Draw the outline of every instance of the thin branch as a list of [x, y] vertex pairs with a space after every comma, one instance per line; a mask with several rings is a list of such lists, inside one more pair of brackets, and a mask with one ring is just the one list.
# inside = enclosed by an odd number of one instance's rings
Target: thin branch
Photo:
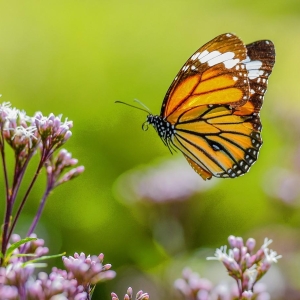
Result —
[[6, 162], [5, 158], [4, 143], [3, 131], [1, 127], [1, 144], [2, 142], [1, 149], [1, 156], [3, 167], [5, 185], [6, 201], [6, 206], [5, 211], [3, 228], [2, 235], [2, 241], [1, 250], [2, 254], [4, 254], [6, 250], [7, 243], [6, 242], [7, 238], [6, 238], [9, 226], [9, 223], [12, 210], [12, 206], [9, 188], [8, 178]]
[[49, 186], [48, 184], [45, 192], [40, 202], [40, 203], [37, 214], [35, 216], [28, 231], [27, 236], [28, 237], [33, 233], [40, 218], [45, 205], [47, 199], [50, 193], [53, 188], [53, 186], [51, 183]]
[[35, 149], [31, 151], [31, 152], [26, 159], [26, 160], [22, 167], [20, 168], [21, 172], [17, 172], [19, 173], [14, 179], [14, 185], [12, 189], [12, 199], [13, 203], [14, 203], [18, 192], [21, 184], [21, 182], [23, 178], [28, 165], [30, 160], [32, 157], [35, 151]]
[[41, 159], [38, 166], [34, 176], [29, 186], [21, 203], [14, 218], [14, 220], [11, 226], [7, 239], [9, 240], [10, 237], [13, 231], [20, 214], [25, 204], [27, 199], [40, 172], [43, 166], [44, 162], [44, 155], [42, 155]]
[[5, 147], [3, 133], [3, 128], [0, 128], [1, 132], [1, 157], [3, 166], [4, 176], [5, 183], [6, 195], [6, 199], [10, 198], [9, 197], [9, 187], [8, 178], [6, 162], [5, 157], [5, 153], [4, 149]]

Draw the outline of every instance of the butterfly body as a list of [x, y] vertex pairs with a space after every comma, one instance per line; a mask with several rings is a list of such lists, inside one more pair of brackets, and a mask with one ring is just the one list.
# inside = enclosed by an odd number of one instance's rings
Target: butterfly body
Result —
[[174, 137], [175, 133], [175, 130], [174, 125], [162, 118], [161, 116], [151, 114], [147, 116], [146, 122], [154, 127], [160, 137], [167, 146], [170, 143]]
[[221, 178], [234, 178], [246, 173], [257, 159], [259, 150], [262, 144], [261, 132], [262, 128], [259, 115], [267, 85], [275, 60], [275, 52], [273, 42], [266, 40], [262, 40], [246, 45], [235, 35], [228, 33], [215, 38], [200, 48], [188, 59], [175, 78], [167, 92], [163, 102], [160, 115], [148, 115], [146, 123], [153, 126], [164, 143], [170, 150], [174, 148], [181, 151], [191, 166], [204, 180], [209, 179], [213, 176]]

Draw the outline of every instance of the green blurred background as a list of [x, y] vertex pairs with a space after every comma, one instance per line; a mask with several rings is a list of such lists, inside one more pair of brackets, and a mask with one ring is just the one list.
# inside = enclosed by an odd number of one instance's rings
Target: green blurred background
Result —
[[[118, 275], [115, 279], [96, 288], [95, 299], [109, 299], [111, 290], [123, 295], [129, 286], [149, 292], [152, 299], [165, 299], [172, 294], [172, 281], [179, 277], [184, 266], [189, 266], [217, 284], [220, 280], [219, 270], [212, 272], [218, 263], [206, 262], [204, 257], [213, 255], [215, 248], [227, 243], [229, 234], [255, 238], [260, 246], [266, 236], [275, 240], [271, 247], [285, 256], [275, 268], [283, 288], [271, 299], [300, 299], [300, 254], [299, 250], [300, 198], [298, 191], [300, 169], [297, 163], [297, 151], [299, 144], [299, 102], [300, 4], [299, 0], [249, 1], [205, 1], [201, 0], [177, 1], [129, 1], [0, 1], [0, 92], [4, 100], [32, 115], [36, 111], [63, 115], [74, 121], [73, 135], [66, 147], [86, 169], [84, 175], [57, 189], [48, 201], [37, 232], [39, 236], [46, 239], [51, 253], [67, 252], [71, 256], [75, 251], [93, 254], [105, 253], [105, 262], [112, 264]], [[276, 64], [270, 79], [262, 114], [264, 144], [258, 161], [246, 176], [232, 180], [211, 179], [216, 184], [182, 201], [158, 203], [143, 200], [132, 202], [124, 200], [116, 187], [121, 181], [117, 179], [126, 171], [157, 163], [156, 159], [173, 159], [152, 128], [147, 133], [140, 130], [146, 114], [114, 103], [115, 99], [131, 103], [136, 97], [158, 114], [165, 93], [180, 67], [195, 50], [214, 37], [225, 32], [235, 32], [246, 44], [261, 39], [272, 39], [276, 48]], [[25, 209], [18, 231], [24, 232], [36, 211], [44, 186], [45, 179], [43, 173]], [[167, 246], [169, 237], [176, 239], [177, 247]], [[278, 186], [287, 178], [287, 173], [292, 179], [278, 191]], [[294, 191], [287, 201], [285, 193]], [[289, 292], [296, 297], [284, 297]], [[268, 289], [272, 292], [272, 284]]]

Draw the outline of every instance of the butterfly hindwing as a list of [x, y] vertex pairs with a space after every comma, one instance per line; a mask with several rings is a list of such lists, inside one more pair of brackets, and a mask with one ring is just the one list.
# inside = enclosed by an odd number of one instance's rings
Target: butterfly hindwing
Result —
[[247, 57], [244, 61], [248, 73], [250, 92], [249, 100], [244, 106], [237, 108], [236, 114], [240, 112], [241, 116], [242, 115], [250, 114], [254, 112], [258, 114], [262, 106], [264, 95], [267, 89], [268, 79], [272, 71], [275, 61], [275, 51], [274, 46], [272, 42], [268, 40], [261, 40], [247, 45]]
[[260, 136], [251, 123], [251, 116], [247, 117], [248, 123], [244, 116], [234, 115], [230, 106], [217, 105], [207, 109], [206, 114], [202, 115], [200, 119], [196, 118], [180, 123], [179, 121], [175, 126], [176, 132], [174, 136], [173, 143], [188, 159], [191, 165], [190, 159], [204, 171], [199, 173], [202, 177], [202, 173], [208, 179], [207, 173], [217, 177], [237, 177], [247, 172], [252, 164], [256, 161], [259, 149], [262, 143]]

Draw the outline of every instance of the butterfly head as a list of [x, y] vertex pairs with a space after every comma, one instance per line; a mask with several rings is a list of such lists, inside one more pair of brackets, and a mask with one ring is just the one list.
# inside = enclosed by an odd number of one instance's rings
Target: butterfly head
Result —
[[166, 141], [171, 139], [175, 133], [174, 125], [172, 125], [166, 120], [160, 116], [159, 115], [155, 115], [149, 114], [147, 117], [146, 121], [143, 125], [143, 130], [147, 130], [149, 124], [153, 126], [161, 138], [165, 140]]

